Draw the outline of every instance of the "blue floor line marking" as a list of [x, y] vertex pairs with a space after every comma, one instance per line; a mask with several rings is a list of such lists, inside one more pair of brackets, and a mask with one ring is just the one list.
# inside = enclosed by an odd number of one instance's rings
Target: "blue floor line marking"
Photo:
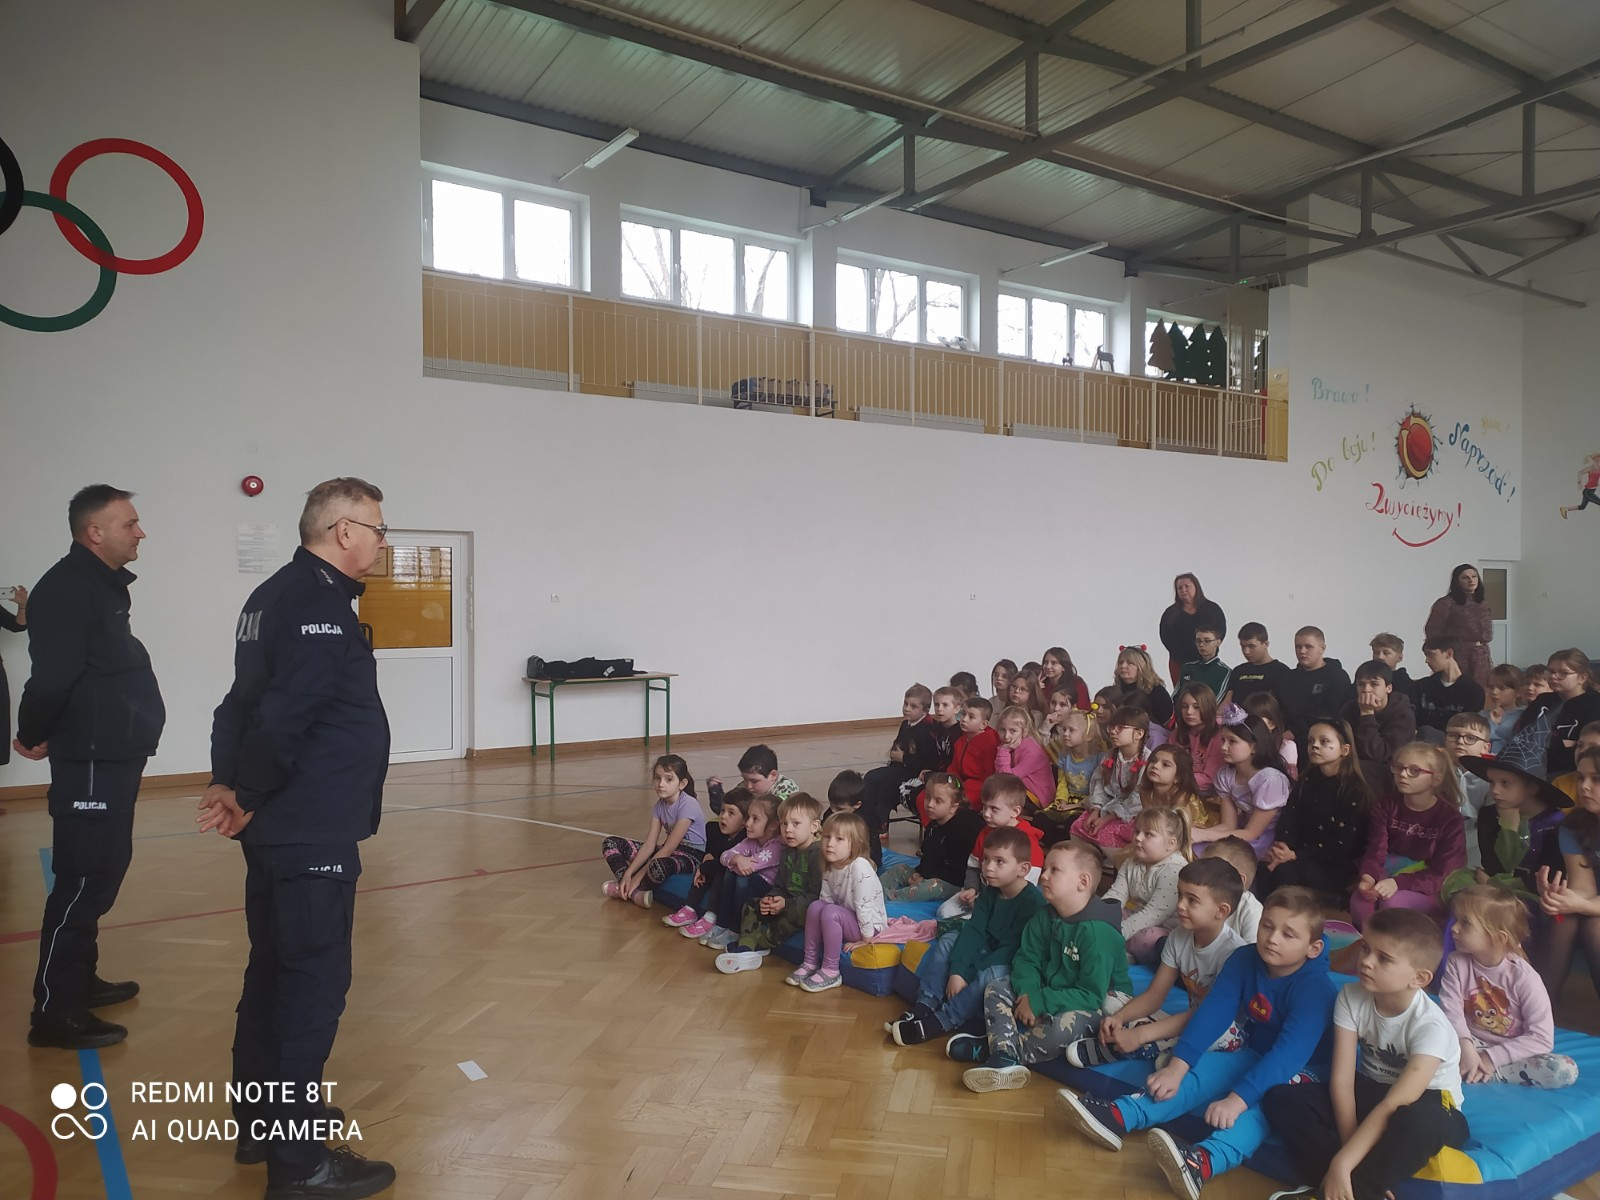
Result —
[[[97, 1140], [95, 1146], [108, 1200], [132, 1200], [131, 1186], [122, 1152], [109, 1089], [105, 1082], [103, 1067], [97, 1050], [89, 1049], [77, 1052], [82, 1084], [96, 1083], [106, 1090], [106, 1103], [101, 1112], [107, 1123], [107, 1135]], [[41, 870], [47, 894], [55, 886], [51, 847], [40, 847], [39, 852]]]

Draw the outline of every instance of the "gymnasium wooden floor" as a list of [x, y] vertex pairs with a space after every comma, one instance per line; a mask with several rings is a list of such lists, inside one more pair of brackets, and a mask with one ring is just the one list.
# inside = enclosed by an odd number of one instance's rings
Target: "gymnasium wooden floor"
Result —
[[[328, 1073], [338, 1102], [363, 1128], [356, 1150], [397, 1164], [396, 1200], [663, 1200], [789, 1196], [918, 1200], [1059, 1195], [1138, 1199], [1171, 1195], [1138, 1144], [1119, 1156], [1093, 1148], [1066, 1130], [1042, 1078], [1020, 1092], [969, 1094], [937, 1046], [900, 1050], [881, 1031], [900, 1005], [846, 989], [813, 996], [782, 986], [779, 969], [720, 977], [709, 953], [660, 925], [660, 915], [602, 900], [597, 830], [637, 835], [647, 823], [649, 755], [641, 751], [560, 759], [418, 764], [391, 770], [382, 833], [364, 845], [354, 984]], [[105, 1015], [131, 1027], [129, 1042], [100, 1053], [120, 1146], [49, 1137], [52, 1087], [83, 1082], [77, 1054], [29, 1049], [24, 1041], [43, 887], [39, 850], [50, 841], [43, 801], [7, 802], [0, 839], [0, 1103], [39, 1130], [32, 1138], [56, 1157], [61, 1198], [260, 1197], [265, 1169], [233, 1164], [230, 1143], [168, 1141], [168, 1121], [224, 1120], [233, 1013], [246, 951], [238, 848], [191, 832], [197, 789], [147, 790], [139, 805], [134, 864], [101, 938], [103, 975], [140, 980], [144, 994]], [[784, 770], [819, 795], [838, 769], [876, 765], [888, 732], [775, 742]], [[0, 1133], [0, 1200], [40, 1199], [16, 1123]], [[214, 1104], [133, 1103], [133, 1081], [214, 1084]], [[734, 777], [742, 743], [682, 747], [696, 776]], [[1242, 1170], [1206, 1189], [1215, 1200], [1262, 1200], [1275, 1185]], [[1562, 1021], [1600, 1031], [1586, 982], [1563, 997]], [[1600, 1200], [1600, 1177], [1573, 1191], [1582, 1200]], [[131, 1137], [137, 1120], [159, 1127], [154, 1141]], [[908, 851], [910, 835], [897, 825], [893, 847]], [[487, 1074], [475, 1082], [456, 1064], [469, 1062]]]

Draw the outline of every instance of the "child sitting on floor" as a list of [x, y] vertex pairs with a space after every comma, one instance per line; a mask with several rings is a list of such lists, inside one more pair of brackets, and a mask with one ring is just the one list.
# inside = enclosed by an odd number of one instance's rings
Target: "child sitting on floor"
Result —
[[1025, 925], [1046, 904], [1038, 888], [1030, 882], [1032, 842], [1016, 828], [996, 828], [986, 840], [981, 871], [983, 885], [970, 919], [938, 939], [929, 949], [917, 967], [919, 990], [916, 1003], [900, 1019], [884, 1026], [897, 1044], [911, 1047], [960, 1028], [980, 1013], [985, 986], [1007, 976]]
[[968, 859], [963, 889], [940, 906], [937, 915], [941, 920], [963, 916], [971, 910], [976, 900], [981, 882], [981, 861], [987, 837], [992, 830], [1013, 826], [1022, 831], [1031, 844], [1029, 881], [1037, 882], [1044, 858], [1038, 829], [1021, 817], [1027, 794], [1021, 780], [1008, 773], [997, 773], [985, 782], [981, 798], [981, 815], [986, 828], [978, 835]]
[[[715, 823], [707, 823], [706, 844], [683, 906], [662, 918], [663, 924], [675, 928], [683, 929], [697, 922], [710, 905], [710, 900], [725, 871], [721, 860], [724, 853], [740, 843], [746, 835], [746, 822], [753, 798], [742, 784], [726, 795]], [[690, 936], [699, 937], [710, 930], [709, 926]], [[776, 837], [776, 819], [769, 826], [772, 833]]]
[[1284, 772], [1292, 782], [1297, 780], [1300, 758], [1299, 747], [1293, 731], [1288, 728], [1279, 702], [1271, 693], [1257, 692], [1246, 699], [1242, 705], [1247, 714], [1260, 718], [1276, 739], [1278, 755]]
[[1141, 808], [1166, 807], [1180, 809], [1185, 815], [1191, 828], [1205, 828], [1217, 823], [1218, 813], [1201, 799], [1196, 790], [1191, 756], [1184, 746], [1169, 742], [1150, 751], [1139, 789]]
[[1448, 895], [1470, 882], [1487, 883], [1494, 876], [1509, 877], [1529, 898], [1536, 894], [1536, 878], [1541, 868], [1558, 872], [1564, 868], [1558, 831], [1571, 800], [1545, 777], [1543, 739], [1532, 731], [1514, 736], [1499, 757], [1463, 757], [1460, 767], [1487, 783], [1491, 803], [1478, 814], [1477, 840], [1482, 864], [1475, 872], [1461, 871], [1445, 883]]
[[[739, 760], [738, 767], [744, 785], [753, 797], [772, 793], [780, 802], [799, 791], [798, 785], [793, 780], [779, 773], [777, 755], [764, 743], [747, 748]], [[714, 812], [719, 811], [722, 803], [723, 787], [721, 779], [713, 775], [707, 781], [710, 803]]]
[[1421, 911], [1440, 924], [1446, 914], [1440, 895], [1446, 877], [1465, 863], [1465, 839], [1453, 766], [1441, 748], [1417, 741], [1399, 749], [1391, 765], [1395, 792], [1372, 805], [1367, 848], [1349, 908], [1358, 928], [1378, 909], [1401, 907]]
[[1013, 660], [1003, 659], [996, 662], [991, 671], [991, 686], [993, 693], [989, 698], [992, 712], [1002, 710], [1009, 705], [1008, 695], [1010, 683], [1017, 672], [1017, 665]]
[[1456, 713], [1447, 723], [1443, 746], [1455, 770], [1467, 842], [1467, 867], [1476, 868], [1481, 864], [1481, 854], [1478, 842], [1479, 816], [1491, 803], [1487, 781], [1466, 770], [1462, 761], [1468, 757], [1481, 757], [1488, 753], [1490, 730], [1487, 719], [1477, 713]]
[[1365, 850], [1371, 797], [1353, 747], [1353, 734], [1347, 723], [1335, 717], [1312, 722], [1307, 737], [1308, 766], [1294, 787], [1275, 828], [1275, 839], [1262, 862], [1266, 870], [1258, 877], [1261, 896], [1281, 886], [1305, 886], [1323, 895], [1334, 911], [1341, 910], [1358, 875], [1357, 864]]
[[822, 803], [807, 793], [798, 792], [780, 803], [778, 811], [780, 834], [784, 849], [772, 888], [759, 899], [744, 906], [738, 939], [714, 963], [720, 972], [730, 974], [759, 968], [772, 949], [804, 927], [807, 909], [820, 897], [823, 873], [822, 848], [818, 839], [823, 811]]
[[[1208, 994], [1188, 1022], [1168, 1064], [1150, 1075], [1143, 1091], [1111, 1101], [1062, 1089], [1059, 1094], [1067, 1119], [1099, 1146], [1119, 1151], [1128, 1133], [1149, 1128], [1149, 1150], [1180, 1200], [1197, 1200], [1205, 1183], [1252, 1156], [1269, 1134], [1263, 1099], [1269, 1091], [1301, 1073], [1330, 1024], [1336, 989], [1327, 969], [1321, 902], [1306, 888], [1282, 888], [1266, 900], [1257, 945], [1240, 948], [1227, 960]], [[1204, 1140], [1192, 1145], [1178, 1141], [1160, 1125], [1188, 1114], [1202, 1115], [1212, 1130]], [[1244, 1034], [1244, 1046], [1229, 1054], [1207, 1050], [1235, 1022]]]
[[1192, 682], [1181, 686], [1175, 699], [1175, 723], [1171, 741], [1185, 749], [1191, 755], [1196, 792], [1203, 798], [1215, 795], [1215, 777], [1222, 765], [1221, 750], [1218, 733], [1216, 696], [1204, 682]]
[[1248, 843], [1235, 836], [1229, 836], [1211, 844], [1206, 856], [1221, 859], [1229, 863], [1241, 880], [1243, 894], [1236, 909], [1229, 917], [1228, 924], [1246, 944], [1253, 944], [1257, 938], [1259, 920], [1262, 912], [1262, 904], [1253, 891], [1259, 864], [1254, 851]]
[[1145, 746], [1150, 727], [1150, 715], [1141, 708], [1126, 705], [1112, 712], [1105, 731], [1110, 748], [1108, 755], [1096, 769], [1091, 786], [1088, 809], [1071, 826], [1071, 836], [1108, 848], [1122, 848], [1130, 843], [1133, 832], [1132, 820], [1140, 808], [1138, 787], [1146, 761]]
[[1291, 784], [1281, 767], [1276, 737], [1263, 719], [1246, 714], [1235, 705], [1222, 713], [1219, 737], [1224, 764], [1216, 776], [1217, 800], [1221, 810], [1217, 823], [1194, 832], [1195, 843], [1209, 842], [1235, 834], [1248, 843], [1259, 858], [1273, 841], [1273, 827], [1289, 795]]
[[1565, 1088], [1577, 1080], [1578, 1066], [1569, 1056], [1553, 1054], [1554, 1024], [1549, 992], [1523, 951], [1530, 933], [1527, 907], [1523, 901], [1504, 888], [1492, 884], [1469, 886], [1455, 895], [1451, 902], [1454, 951], [1445, 962], [1438, 1001], [1460, 1041], [1460, 1070], [1463, 1083], [1503, 1082], [1548, 1089]]
[[861, 816], [866, 823], [869, 841], [869, 856], [875, 871], [881, 870], [883, 853], [878, 823], [871, 820], [864, 807], [864, 780], [861, 774], [853, 770], [846, 769], [838, 773], [830, 783], [828, 791], [828, 811], [824, 818], [824, 824], [835, 815], [843, 813], [855, 813]]
[[1597, 894], [1596, 866], [1600, 861], [1600, 746], [1577, 751], [1577, 806], [1565, 819], [1558, 835], [1564, 862], [1565, 872], [1540, 871], [1537, 881], [1541, 914], [1555, 922], [1548, 931], [1545, 955], [1539, 966], [1548, 990], [1557, 995], [1568, 978], [1576, 949], [1581, 945], [1596, 992], [1600, 992], [1600, 898]]
[[1105, 898], [1117, 902], [1122, 908], [1121, 928], [1130, 962], [1148, 966], [1159, 960], [1159, 946], [1176, 920], [1179, 873], [1192, 857], [1187, 817], [1181, 810], [1169, 807], [1146, 807], [1135, 817], [1131, 852], [1125, 857]]
[[1375, 914], [1365, 930], [1360, 979], [1341, 989], [1333, 1012], [1334, 1048], [1330, 1083], [1306, 1082], [1274, 1088], [1267, 1100], [1270, 1127], [1287, 1143], [1302, 1179], [1316, 1181], [1319, 1196], [1378, 1200], [1410, 1178], [1444, 1146], [1461, 1147], [1467, 1140], [1457, 1038], [1444, 1015], [1425, 992], [1443, 949], [1440, 929], [1419, 912], [1392, 908]]
[[808, 908], [805, 920], [804, 954], [800, 965], [784, 982], [814, 993], [841, 986], [840, 957], [844, 944], [869, 939], [888, 925], [882, 888], [868, 856], [868, 828], [859, 814], [847, 812], [832, 815], [821, 832], [824, 873], [819, 899]]
[[979, 807], [983, 782], [996, 771], [996, 755], [1000, 742], [999, 734], [988, 725], [991, 709], [988, 701], [980, 697], [967, 700], [960, 721], [960, 735], [955, 741], [947, 770], [962, 780], [963, 788], [973, 808]]
[[1521, 696], [1523, 678], [1521, 670], [1510, 664], [1498, 664], [1491, 668], [1486, 689], [1486, 704], [1481, 713], [1490, 727], [1490, 754], [1499, 754], [1514, 731], [1515, 726], [1523, 711]]
[[654, 795], [649, 826], [641, 842], [611, 835], [602, 840], [602, 855], [614, 878], [603, 885], [603, 894], [608, 898], [629, 901], [646, 910], [652, 905], [652, 886], [661, 884], [672, 875], [695, 873], [706, 843], [705, 818], [694, 792], [694, 782], [683, 759], [675, 755], [663, 755], [655, 761], [652, 772]]
[[[739, 919], [746, 905], [771, 887], [784, 849], [779, 833], [778, 802], [772, 793], [749, 799], [744, 839], [720, 855], [721, 875], [699, 919], [681, 930], [684, 937], [698, 938], [703, 946], [720, 951], [732, 943], [737, 935], [730, 926]], [[720, 926], [717, 914], [722, 914], [730, 927]], [[725, 799], [724, 812], [732, 805]]]
[[1000, 742], [995, 750], [994, 771], [1011, 773], [1021, 778], [1028, 792], [1028, 804], [1024, 810], [1031, 815], [1052, 802], [1055, 794], [1055, 778], [1048, 755], [1037, 739], [1030, 711], [1018, 706], [1012, 706], [1004, 709], [996, 723]]
[[949, 773], [937, 772], [928, 777], [923, 791], [923, 804], [929, 820], [922, 833], [920, 858], [917, 863], [892, 866], [882, 873], [881, 881], [887, 901], [904, 902], [942, 901], [952, 897], [963, 887], [969, 858], [976, 840], [985, 827], [983, 817], [967, 804], [959, 780]]
[[1088, 800], [1093, 773], [1103, 753], [1094, 719], [1091, 714], [1072, 707], [1067, 691], [1058, 691], [1051, 696], [1050, 727], [1052, 731], [1045, 748], [1057, 771], [1057, 784], [1052, 802], [1038, 814], [1036, 820], [1048, 846], [1069, 836], [1071, 824], [1081, 813]]
[[[1149, 987], [1115, 1014], [1104, 1019], [1096, 1037], [1086, 1037], [1068, 1047], [1066, 1057], [1071, 1066], [1088, 1067], [1130, 1057], [1154, 1062], [1171, 1049], [1233, 952], [1246, 944], [1227, 923], [1244, 891], [1237, 871], [1218, 855], [1186, 864], [1178, 875], [1177, 925], [1160, 949], [1160, 964]], [[1182, 986], [1188, 997], [1188, 1008], [1172, 1015], [1160, 1010], [1175, 983]], [[1243, 1044], [1242, 1034], [1232, 1025], [1210, 1048], [1228, 1052]]]
[[1054, 846], [1048, 854], [1040, 889], [1047, 904], [1024, 927], [1009, 977], [988, 983], [982, 999], [987, 1035], [956, 1034], [947, 1043], [946, 1054], [956, 1061], [976, 1064], [963, 1073], [963, 1083], [972, 1091], [985, 1092], [1025, 1087], [1030, 1074], [1026, 1065], [1063, 1055], [1067, 1046], [1096, 1028], [1102, 1016], [1116, 1011], [1132, 997], [1124, 941], [1119, 931], [1120, 910], [1114, 902], [1094, 896], [1102, 865], [1097, 850], [1085, 843], [1072, 840]]

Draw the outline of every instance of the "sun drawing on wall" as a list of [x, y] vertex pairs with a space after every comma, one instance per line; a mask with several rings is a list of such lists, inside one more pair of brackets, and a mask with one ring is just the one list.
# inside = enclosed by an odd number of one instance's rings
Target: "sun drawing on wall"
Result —
[[1396, 437], [1396, 449], [1402, 483], [1421, 480], [1431, 473], [1434, 466], [1437, 441], [1431, 426], [1431, 418], [1412, 407], [1399, 422]]
[[1570, 511], [1582, 511], [1593, 503], [1600, 507], [1600, 495], [1597, 495], [1597, 486], [1600, 486], [1600, 451], [1587, 456], [1577, 476], [1577, 482], [1581, 492], [1581, 504], [1574, 506], [1561, 505], [1560, 510], [1561, 519], [1566, 519]]

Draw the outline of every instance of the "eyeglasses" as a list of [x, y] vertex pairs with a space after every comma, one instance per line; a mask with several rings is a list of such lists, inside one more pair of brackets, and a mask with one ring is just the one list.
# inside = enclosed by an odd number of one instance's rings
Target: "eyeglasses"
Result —
[[1446, 739], [1457, 744], [1466, 745], [1489, 741], [1480, 735], [1466, 731], [1446, 733]]
[[1438, 774], [1430, 769], [1410, 764], [1396, 763], [1391, 764], [1391, 773], [1398, 778], [1414, 779], [1423, 776], [1433, 776]]
[[386, 524], [373, 525], [350, 517], [342, 517], [324, 528], [330, 530], [334, 529], [340, 521], [347, 521], [367, 528], [375, 532], [381, 540], [386, 539], [390, 527]]
[[1547, 677], [1551, 680], [1565, 679], [1572, 677], [1577, 673], [1569, 670], [1549, 669]]

